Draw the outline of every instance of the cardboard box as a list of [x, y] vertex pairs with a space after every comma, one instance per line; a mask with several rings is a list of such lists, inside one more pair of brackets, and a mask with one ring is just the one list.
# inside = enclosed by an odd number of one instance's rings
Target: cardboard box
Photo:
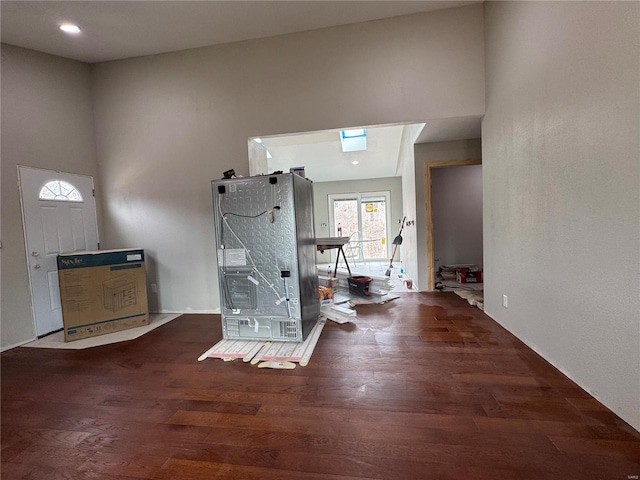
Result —
[[293, 173], [298, 175], [304, 178], [306, 178], [305, 173], [305, 167], [293, 167], [291, 168], [290, 169], [290, 173]]
[[144, 251], [140, 249], [124, 249], [62, 254], [57, 258], [64, 333], [66, 342], [114, 332], [148, 324], [149, 320], [144, 257]]
[[479, 270], [459, 269], [456, 272], [456, 279], [457, 283], [462, 283], [460, 284], [469, 283], [482, 283], [482, 271]]
[[320, 305], [329, 305], [334, 303], [334, 297], [333, 290], [330, 288], [322, 286], [320, 286], [319, 289], [319, 293]]

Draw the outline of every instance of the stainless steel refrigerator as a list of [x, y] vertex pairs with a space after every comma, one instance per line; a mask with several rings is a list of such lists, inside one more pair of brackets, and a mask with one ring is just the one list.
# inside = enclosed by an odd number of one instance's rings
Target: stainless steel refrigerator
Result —
[[304, 340], [319, 318], [318, 282], [315, 261], [315, 244], [312, 182], [296, 174], [289, 173], [212, 181], [212, 187], [218, 272], [223, 335], [225, 339], [266, 340], [299, 342]]

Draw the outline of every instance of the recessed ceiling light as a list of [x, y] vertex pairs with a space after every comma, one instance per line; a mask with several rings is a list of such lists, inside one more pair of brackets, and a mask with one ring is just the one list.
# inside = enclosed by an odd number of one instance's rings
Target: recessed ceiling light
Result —
[[354, 160], [351, 162], [353, 165], [357, 165], [359, 163], [358, 160]]
[[76, 25], [68, 23], [64, 23], [66, 24], [61, 24], [59, 27], [63, 32], [71, 34], [79, 34], [80, 32], [80, 28]]

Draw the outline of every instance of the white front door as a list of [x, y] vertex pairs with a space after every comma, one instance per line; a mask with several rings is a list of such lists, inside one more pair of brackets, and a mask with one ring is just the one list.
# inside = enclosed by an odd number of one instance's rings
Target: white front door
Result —
[[63, 328], [58, 281], [57, 262], [57, 254], [98, 249], [98, 238], [95, 201], [93, 194], [93, 178], [89, 176], [70, 174], [21, 166], [18, 166], [21, 194], [21, 200], [26, 243], [26, 250], [32, 301], [37, 337]]

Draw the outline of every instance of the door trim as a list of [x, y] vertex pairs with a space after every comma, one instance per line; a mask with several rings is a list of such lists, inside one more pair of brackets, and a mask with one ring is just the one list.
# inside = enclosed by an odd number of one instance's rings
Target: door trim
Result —
[[427, 291], [434, 291], [435, 287], [434, 256], [433, 255], [433, 228], [432, 207], [431, 168], [438, 168], [474, 165], [482, 165], [482, 160], [478, 158], [473, 158], [462, 160], [450, 160], [430, 162], [425, 164], [425, 191], [426, 225], [427, 269]]

